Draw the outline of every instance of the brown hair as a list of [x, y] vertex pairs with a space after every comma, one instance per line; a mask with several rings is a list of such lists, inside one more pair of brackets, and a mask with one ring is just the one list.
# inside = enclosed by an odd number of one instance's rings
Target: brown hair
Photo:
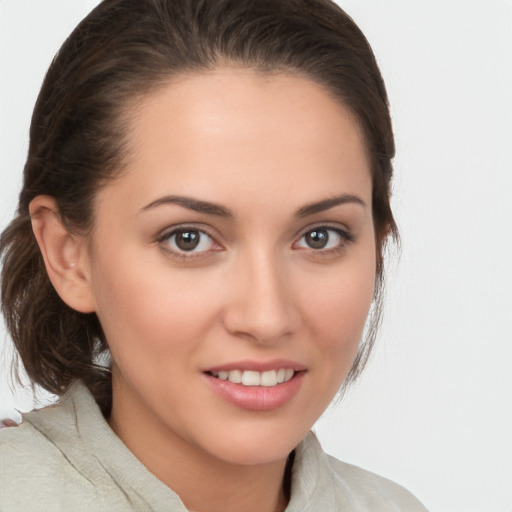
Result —
[[179, 72], [208, 70], [223, 62], [270, 72], [291, 72], [303, 75], [322, 85], [353, 112], [362, 128], [370, 157], [373, 186], [373, 212], [377, 245], [376, 291], [372, 322], [346, 382], [353, 380], [361, 371], [373, 345], [380, 312], [383, 265], [382, 252], [388, 233], [397, 234], [389, 202], [394, 143], [385, 87], [371, 49], [364, 35], [350, 18], [330, 0], [105, 0], [82, 21], [60, 49], [48, 71], [34, 109], [30, 133], [30, 143], [17, 215], [0, 237], [0, 253], [3, 257], [1, 292], [3, 314], [20, 358], [32, 382], [56, 394], [62, 394], [74, 379], [82, 379], [92, 392], [105, 414], [109, 411], [111, 396], [109, 368], [98, 363], [98, 357], [108, 352], [101, 326], [95, 314], [83, 314], [69, 308], [59, 297], [49, 281], [31, 226], [29, 204], [36, 195], [46, 194], [56, 199], [61, 217], [70, 230], [87, 231], [93, 223], [93, 199], [97, 188], [123, 171], [125, 123], [129, 105], [137, 98], [154, 91]]

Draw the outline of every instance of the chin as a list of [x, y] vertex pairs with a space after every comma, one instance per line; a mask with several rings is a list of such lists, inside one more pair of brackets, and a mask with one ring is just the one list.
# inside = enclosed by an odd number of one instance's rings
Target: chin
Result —
[[310, 428], [303, 428], [299, 431], [281, 426], [272, 427], [261, 425], [261, 422], [254, 422], [250, 424], [241, 423], [233, 428], [226, 428], [217, 430], [221, 433], [216, 439], [209, 438], [210, 448], [206, 448], [206, 442], [202, 446], [216, 458], [235, 465], [254, 465], [265, 464], [285, 460], [305, 436]]

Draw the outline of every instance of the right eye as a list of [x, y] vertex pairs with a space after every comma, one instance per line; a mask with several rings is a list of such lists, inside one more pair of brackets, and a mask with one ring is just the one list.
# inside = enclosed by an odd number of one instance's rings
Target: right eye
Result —
[[201, 230], [192, 228], [178, 228], [166, 233], [160, 238], [159, 242], [166, 245], [165, 249], [183, 256], [187, 254], [195, 254], [202, 253], [214, 250], [218, 247], [214, 240], [208, 234]]

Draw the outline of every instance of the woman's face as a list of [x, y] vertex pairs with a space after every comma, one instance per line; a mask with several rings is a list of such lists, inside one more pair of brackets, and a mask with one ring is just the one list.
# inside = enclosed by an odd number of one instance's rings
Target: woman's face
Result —
[[124, 176], [99, 190], [95, 207], [95, 227], [89, 252], [87, 277], [96, 310], [113, 356], [114, 403], [111, 421], [121, 436], [145, 447], [171, 445], [232, 463], [253, 464], [283, 459], [306, 434], [334, 396], [352, 365], [373, 295], [375, 274], [375, 246], [371, 204], [372, 190], [369, 167], [360, 130], [350, 113], [314, 82], [297, 76], [261, 74], [253, 71], [227, 68], [201, 74], [185, 75], [138, 104], [129, 129], [130, 160]]

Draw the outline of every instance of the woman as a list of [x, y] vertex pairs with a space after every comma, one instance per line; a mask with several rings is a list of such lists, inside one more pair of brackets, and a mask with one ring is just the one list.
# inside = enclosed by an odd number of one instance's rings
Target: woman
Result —
[[395, 483], [327, 457], [309, 430], [340, 388], [358, 376], [371, 350], [373, 329], [364, 343], [360, 343], [369, 309], [374, 302], [373, 326], [378, 320], [383, 245], [396, 230], [389, 203], [394, 145], [384, 84], [366, 39], [346, 14], [328, 0], [104, 0], [75, 30], [52, 63], [35, 108], [18, 214], [2, 235], [2, 308], [15, 345], [32, 381], [63, 397], [57, 406], [28, 414], [20, 427], [1, 430], [0, 510], [153, 510], [236, 511], [425, 510], [414, 497]]

